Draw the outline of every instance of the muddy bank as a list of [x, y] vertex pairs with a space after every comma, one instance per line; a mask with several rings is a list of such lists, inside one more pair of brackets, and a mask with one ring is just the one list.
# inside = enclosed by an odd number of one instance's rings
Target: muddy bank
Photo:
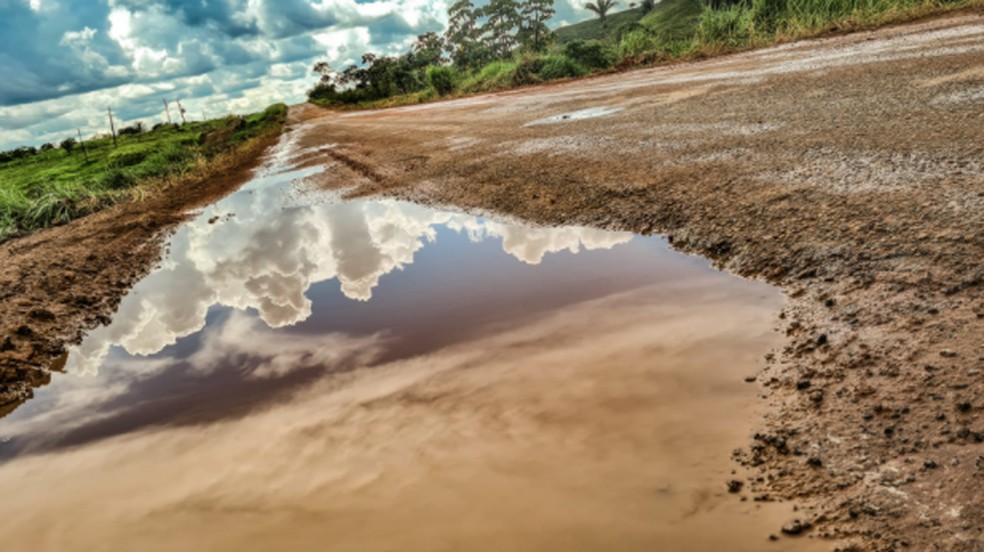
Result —
[[974, 550], [984, 549], [984, 446], [984, 289], [984, 18], [964, 15], [913, 25], [789, 45], [714, 60], [424, 106], [365, 113], [334, 114], [305, 107], [301, 143], [315, 149], [307, 162], [328, 167], [318, 184], [358, 195], [384, 194], [417, 201], [496, 211], [550, 224], [569, 223], [668, 234], [676, 248], [708, 256], [726, 269], [778, 285], [792, 300], [776, 323], [787, 339], [781, 353], [767, 357], [756, 380], [770, 408], [758, 434], [735, 455], [741, 463], [762, 469], [746, 486], [746, 496], [761, 500], [794, 499], [810, 505], [816, 534], [855, 544], [861, 549]]
[[235, 152], [216, 157], [206, 175], [152, 192], [144, 200], [124, 203], [65, 225], [0, 244], [0, 411], [0, 415], [6, 414], [31, 397], [35, 388], [49, 383], [52, 373], [64, 366], [66, 344], [78, 342], [88, 330], [107, 323], [123, 295], [159, 260], [163, 241], [175, 226], [185, 220], [189, 211], [215, 201], [238, 187], [258, 163], [262, 152], [277, 141], [277, 135], [254, 140]]

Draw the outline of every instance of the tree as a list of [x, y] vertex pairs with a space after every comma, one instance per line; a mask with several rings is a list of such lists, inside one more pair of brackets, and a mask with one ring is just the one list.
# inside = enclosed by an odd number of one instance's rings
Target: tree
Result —
[[418, 36], [416, 43], [412, 46], [413, 62], [417, 69], [422, 69], [431, 66], [439, 66], [444, 64], [446, 60], [443, 56], [444, 44], [440, 36], [433, 32], [429, 32]]
[[47, 151], [54, 149], [54, 145], [50, 143], [45, 143], [40, 147], [40, 151], [44, 152]]
[[61, 142], [59, 147], [65, 151], [70, 154], [75, 147], [77, 143], [75, 139], [70, 137], [66, 139]]
[[523, 33], [527, 38], [531, 47], [535, 51], [541, 51], [546, 43], [546, 38], [550, 32], [546, 24], [553, 16], [556, 12], [553, 0], [527, 0], [521, 4], [520, 13], [523, 20]]
[[491, 0], [480, 12], [487, 20], [481, 28], [482, 32], [481, 37], [491, 49], [496, 59], [504, 59], [509, 57], [517, 44], [520, 26], [523, 21], [520, 11], [520, 4], [515, 0]]
[[454, 65], [464, 68], [474, 68], [483, 65], [486, 54], [484, 47], [480, 44], [478, 22], [480, 12], [470, 0], [457, 0], [449, 9], [449, 25], [444, 37], [445, 46]]
[[656, 0], [642, 0], [639, 5], [643, 14], [646, 14], [650, 12], [655, 8]]
[[613, 0], [595, 0], [597, 1], [586, 3], [585, 8], [597, 14], [601, 21], [602, 25], [605, 25], [608, 12], [618, 3]]

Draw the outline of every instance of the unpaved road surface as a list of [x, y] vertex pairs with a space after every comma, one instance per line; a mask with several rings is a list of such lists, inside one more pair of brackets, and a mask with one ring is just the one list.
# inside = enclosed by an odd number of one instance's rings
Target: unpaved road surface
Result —
[[736, 457], [743, 463], [761, 467], [762, 478], [750, 482], [748, 497], [805, 500], [814, 506], [817, 533], [856, 543], [861, 549], [984, 550], [984, 290], [984, 17], [969, 14], [873, 32], [794, 44], [718, 59], [409, 108], [342, 114], [306, 107], [296, 111], [310, 120], [294, 129], [312, 150], [308, 162], [330, 167], [319, 179], [320, 186], [510, 214], [545, 223], [571, 223], [669, 234], [675, 247], [709, 256], [729, 270], [779, 285], [791, 299], [777, 324], [787, 337], [783, 352], [767, 359], [757, 381], [771, 409], [760, 431]]
[[[307, 106], [292, 109], [293, 130], [310, 150], [306, 163], [328, 167], [316, 184], [358, 195], [382, 194], [481, 211], [498, 211], [534, 221], [667, 233], [677, 248], [706, 255], [731, 271], [777, 284], [791, 298], [776, 325], [787, 336], [783, 351], [764, 360], [756, 381], [769, 408], [760, 430], [735, 457], [762, 475], [745, 486], [746, 499], [792, 499], [809, 506], [816, 534], [855, 544], [862, 550], [984, 550], [984, 265], [984, 17], [967, 14], [912, 25], [778, 47], [729, 57], [416, 107], [341, 115]], [[172, 227], [182, 212], [233, 186], [231, 176], [171, 201], [129, 206], [0, 246], [1, 374], [7, 399], [27, 396], [29, 383], [42, 384], [66, 342], [106, 318], [130, 284], [156, 261], [160, 233]]]

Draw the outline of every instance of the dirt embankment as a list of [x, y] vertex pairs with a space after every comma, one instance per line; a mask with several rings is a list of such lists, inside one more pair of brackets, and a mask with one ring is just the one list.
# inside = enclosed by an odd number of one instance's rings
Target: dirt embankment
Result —
[[86, 331], [109, 321], [123, 295], [159, 261], [164, 239], [186, 216], [189, 211], [208, 204], [234, 190], [245, 181], [251, 169], [257, 165], [262, 151], [278, 140], [276, 133], [250, 141], [235, 151], [215, 157], [205, 173], [195, 173], [166, 188], [150, 191], [144, 200], [124, 203], [71, 223], [0, 244], [0, 412], [0, 417], [32, 396], [34, 388], [49, 383], [52, 371], [64, 365], [65, 346], [80, 340]]
[[705, 254], [730, 271], [778, 284], [791, 298], [778, 323], [788, 340], [756, 378], [770, 407], [761, 431], [736, 458], [763, 469], [746, 494], [759, 500], [794, 499], [811, 506], [817, 533], [870, 550], [984, 550], [984, 194], [984, 17], [963, 15], [895, 28], [789, 45], [713, 60], [430, 105], [366, 113], [335, 114], [306, 107], [302, 143], [312, 147], [309, 163], [329, 165], [320, 185], [353, 189], [353, 195], [384, 194], [418, 201], [497, 211], [551, 224], [583, 224], [667, 234], [678, 249]]

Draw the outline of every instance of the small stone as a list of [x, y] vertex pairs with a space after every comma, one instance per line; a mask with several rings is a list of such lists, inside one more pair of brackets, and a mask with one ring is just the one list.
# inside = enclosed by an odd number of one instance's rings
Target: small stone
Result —
[[957, 406], [957, 410], [962, 413], [966, 413], [971, 411], [973, 407], [971, 403], [969, 402], [960, 402]]
[[924, 468], [928, 470], [938, 469], [938, 463], [932, 460], [926, 460], [924, 463]]
[[822, 334], [818, 337], [817, 342], [817, 346], [822, 346], [820, 347], [827, 345], [829, 341], [828, 337], [826, 334]]
[[16, 334], [23, 337], [29, 337], [33, 335], [33, 332], [31, 328], [25, 325], [21, 325], [16, 331]]
[[796, 385], [797, 390], [805, 390], [810, 388], [811, 384], [810, 380], [804, 379], [803, 380], [799, 380]]
[[794, 536], [799, 535], [808, 530], [813, 526], [810, 522], [797, 519], [795, 519], [783, 525], [781, 530], [783, 534]]
[[774, 542], [779, 540], [779, 538], [777, 535], [771, 534], [770, 534], [768, 538], [769, 540]]
[[954, 358], [954, 357], [958, 356], [956, 352], [949, 349], [945, 349], [940, 351], [940, 356], [944, 358]]
[[811, 467], [818, 468], [822, 468], [823, 464], [822, 460], [818, 457], [811, 457], [807, 460], [806, 464]]
[[739, 480], [731, 480], [727, 482], [727, 486], [728, 492], [732, 494], [736, 494], [741, 492], [744, 486], [743, 482]]

